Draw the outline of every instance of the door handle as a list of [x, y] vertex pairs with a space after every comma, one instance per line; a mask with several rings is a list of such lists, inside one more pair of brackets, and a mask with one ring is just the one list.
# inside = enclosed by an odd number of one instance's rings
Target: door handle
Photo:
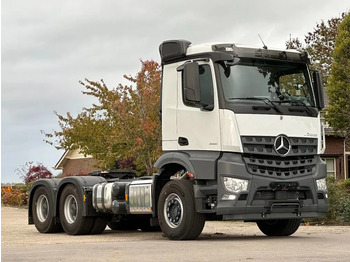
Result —
[[178, 144], [181, 146], [185, 146], [189, 145], [188, 139], [184, 137], [179, 137], [178, 140]]

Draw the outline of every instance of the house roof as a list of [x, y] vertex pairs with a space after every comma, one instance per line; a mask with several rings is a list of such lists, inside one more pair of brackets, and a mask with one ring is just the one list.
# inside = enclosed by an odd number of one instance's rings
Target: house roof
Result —
[[73, 149], [75, 150], [68, 149], [70, 150], [66, 150], [57, 163], [54, 167], [55, 170], [62, 170], [67, 161], [71, 159], [80, 159], [93, 158], [93, 157], [89, 155], [85, 155], [82, 153], [81, 153], [79, 149]]

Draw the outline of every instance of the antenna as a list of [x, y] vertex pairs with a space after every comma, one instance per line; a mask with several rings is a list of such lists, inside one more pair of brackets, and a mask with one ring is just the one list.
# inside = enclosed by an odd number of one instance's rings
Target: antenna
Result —
[[263, 44], [263, 48], [266, 49], [267, 49], [267, 47], [263, 41], [259, 33], [258, 35], [260, 39]]

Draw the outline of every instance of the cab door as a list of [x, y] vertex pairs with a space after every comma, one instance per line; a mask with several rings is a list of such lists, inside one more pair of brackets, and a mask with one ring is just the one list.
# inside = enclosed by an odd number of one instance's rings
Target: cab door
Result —
[[185, 94], [186, 92], [184, 85], [184, 70], [179, 70], [178, 75], [178, 90], [177, 121], [178, 149], [185, 151], [189, 150], [212, 151], [220, 151], [221, 149], [220, 127], [219, 114], [218, 97], [213, 64], [211, 61], [207, 62], [195, 62], [198, 64], [199, 80], [199, 90], [200, 88], [199, 102], [188, 101]]

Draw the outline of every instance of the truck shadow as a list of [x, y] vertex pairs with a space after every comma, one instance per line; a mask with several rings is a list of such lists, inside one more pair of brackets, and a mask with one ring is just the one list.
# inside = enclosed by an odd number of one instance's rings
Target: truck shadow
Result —
[[198, 237], [197, 241], [243, 241], [241, 240], [248, 241], [257, 241], [255, 240], [264, 241], [276, 240], [278, 239], [298, 241], [305, 239], [309, 241], [309, 240], [313, 238], [312, 236], [275, 236], [255, 235], [257, 234], [251, 235], [238, 235], [219, 233], [216, 233], [212, 234], [202, 234]]
[[[250, 235], [246, 234], [228, 234], [217, 232], [219, 233], [202, 233], [195, 241], [255, 241], [269, 241], [273, 240], [274, 241], [279, 239], [285, 241], [285, 240], [296, 241], [309, 241], [315, 238], [310, 235], [303, 236], [297, 235], [299, 236], [266, 236], [262, 234], [254, 234]], [[102, 235], [114, 235], [117, 237], [127, 237], [131, 238], [134, 237], [138, 239], [141, 238], [145, 240], [149, 239], [156, 240], [168, 240], [166, 236], [161, 232], [143, 232], [139, 230], [135, 231], [121, 231], [105, 230]]]

